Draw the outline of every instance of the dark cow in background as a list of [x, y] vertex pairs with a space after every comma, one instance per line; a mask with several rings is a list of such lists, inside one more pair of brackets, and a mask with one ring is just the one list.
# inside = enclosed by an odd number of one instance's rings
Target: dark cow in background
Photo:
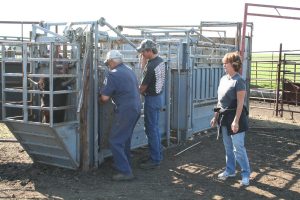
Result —
[[[73, 84], [73, 83], [75, 79], [65, 80], [67, 79], [60, 77], [56, 77], [58, 78], [53, 78], [53, 91], [68, 90], [70, 85]], [[29, 78], [29, 81], [39, 88], [42, 91], [50, 91], [50, 85], [49, 78], [47, 77], [43, 77], [37, 82], [36, 82]], [[53, 97], [53, 107], [59, 107], [66, 106], [67, 104], [67, 100], [68, 94], [54, 94]], [[65, 117], [65, 110], [54, 110], [53, 113], [53, 123], [59, 123], [64, 121]], [[67, 74], [69, 65], [56, 65], [54, 70], [54, 74]], [[42, 94], [41, 97], [41, 107], [49, 107], [50, 105], [50, 95], [48, 94]], [[49, 110], [43, 110], [42, 108], [42, 122], [45, 123], [49, 123], [50, 121], [50, 114]]]
[[[53, 78], [53, 91], [66, 90], [68, 90], [68, 86], [71, 85], [74, 79], [68, 80], [63, 79], [65, 78]], [[54, 94], [53, 97], [53, 107], [57, 107], [66, 106], [67, 104], [67, 94]], [[53, 123], [59, 123], [64, 121], [65, 115], [65, 110], [56, 110], [54, 111], [53, 112]], [[49, 80], [49, 78], [41, 78], [38, 83], [38, 86], [41, 91], [50, 91]], [[50, 105], [50, 95], [48, 94], [42, 94], [41, 101], [41, 107], [49, 107]], [[68, 69], [68, 65], [63, 65], [65, 66], [56, 66], [55, 73], [58, 74], [66, 74]], [[49, 111], [47, 110], [43, 110], [43, 118], [42, 122], [47, 123], [51, 122], [50, 121]]]

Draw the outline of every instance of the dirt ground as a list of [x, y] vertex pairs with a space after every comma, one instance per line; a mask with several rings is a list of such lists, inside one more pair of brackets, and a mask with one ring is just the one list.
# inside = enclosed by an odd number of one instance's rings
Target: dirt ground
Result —
[[[300, 114], [294, 114], [292, 121], [290, 114], [285, 113], [283, 118], [277, 118], [272, 111], [252, 107], [250, 113], [250, 129], [247, 133], [246, 140], [246, 146], [252, 171], [250, 186], [244, 187], [240, 185], [240, 173], [234, 178], [223, 181], [217, 180], [217, 174], [223, 171], [225, 163], [224, 148], [221, 140], [216, 140], [215, 129], [199, 133], [192, 139], [180, 145], [166, 149], [164, 153], [164, 161], [159, 169], [151, 170], [143, 170], [138, 168], [139, 159], [146, 155], [148, 149], [142, 148], [133, 151], [133, 168], [136, 179], [130, 182], [111, 182], [112, 171], [110, 158], [99, 169], [95, 169], [88, 172], [75, 171], [33, 163], [27, 154], [17, 142], [0, 142], [0, 199], [78, 199], [115, 200], [120, 199], [137, 200], [172, 200], [211, 199], [241, 199], [245, 200], [264, 199], [300, 199]], [[10, 132], [0, 123], [0, 136], [6, 138], [11, 137]], [[257, 103], [251, 102], [251, 106], [271, 106], [265, 103]]]

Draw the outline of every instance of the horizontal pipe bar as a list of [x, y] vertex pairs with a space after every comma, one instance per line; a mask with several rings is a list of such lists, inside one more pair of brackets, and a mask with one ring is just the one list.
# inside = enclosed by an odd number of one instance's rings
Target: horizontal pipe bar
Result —
[[153, 29], [160, 28], [178, 28], [182, 27], [184, 28], [197, 27], [201, 27], [198, 25], [147, 25], [131, 26], [123, 25], [119, 25], [120, 27], [127, 28], [153, 28]]
[[[52, 77], [55, 78], [65, 78], [70, 77], [68, 78], [77, 77], [77, 75], [73, 74], [53, 74]], [[8, 77], [23, 77], [23, 74], [21, 73], [3, 73], [3, 76]], [[42, 77], [40, 78], [45, 77], [50, 77], [50, 75], [48, 74], [28, 74], [27, 77], [37, 77], [39, 78]]]
[[0, 21], [0, 24], [38, 24], [41, 22], [33, 21]]
[[[55, 94], [63, 94], [76, 93], [79, 91], [73, 90], [61, 90], [57, 91], [53, 91], [52, 93]], [[21, 89], [11, 88], [6, 88], [2, 91], [7, 92], [12, 92], [21, 93], [25, 90]], [[46, 91], [34, 90], [28, 90], [28, 93], [41, 94], [51, 94], [50, 91]]]
[[[75, 108], [75, 105], [72, 105], [68, 106], [63, 106], [57, 107], [53, 107], [53, 110], [65, 110]], [[27, 106], [27, 108], [35, 110], [50, 110], [50, 107], [33, 106]], [[8, 103], [3, 104], [4, 107], [17, 108], [22, 108], [25, 106], [21, 105], [19, 105]]]
[[300, 10], [300, 8], [293, 7], [281, 6], [272, 5], [260, 4], [246, 3], [246, 7], [248, 4], [248, 6], [261, 7], [275, 8], [284, 9], [296, 10]]
[[[53, 127], [56, 127], [73, 124], [78, 124], [78, 121], [67, 121], [69, 122], [55, 123], [54, 123]], [[20, 120], [16, 119], [16, 116], [12, 117], [8, 117], [2, 120], [2, 121], [6, 122], [5, 121], [9, 122], [10, 121], [20, 123], [24, 123], [24, 120]], [[38, 125], [47, 126], [48, 128], [49, 124], [49, 123], [36, 122], [32, 121], [27, 121], [26, 124]], [[26, 132], [27, 135], [30, 135], [44, 137], [53, 138], [55, 138], [51, 136], [47, 136], [39, 134], [35, 134]], [[25, 133], [23, 132], [17, 131], [13, 131], [19, 134]], [[18, 116], [21, 117], [23, 116]]]
[[248, 13], [248, 15], [253, 16], [267, 17], [276, 18], [289, 19], [300, 20], [300, 17], [296, 17], [282, 16], [275, 15], [261, 14], [252, 13]]

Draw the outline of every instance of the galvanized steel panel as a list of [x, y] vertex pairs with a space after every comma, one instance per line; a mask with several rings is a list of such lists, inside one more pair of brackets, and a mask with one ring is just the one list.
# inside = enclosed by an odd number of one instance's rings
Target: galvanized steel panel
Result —
[[33, 161], [66, 168], [75, 169], [79, 168], [79, 134], [76, 125], [72, 124], [52, 128], [48, 126], [45, 126], [6, 121], [7, 126], [17, 139], [32, 159]]

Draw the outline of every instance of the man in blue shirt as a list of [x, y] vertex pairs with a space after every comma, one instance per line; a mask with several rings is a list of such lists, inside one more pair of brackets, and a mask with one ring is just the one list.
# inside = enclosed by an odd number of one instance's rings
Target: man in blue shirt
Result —
[[159, 166], [162, 159], [162, 154], [161, 135], [159, 131], [159, 120], [160, 110], [162, 107], [162, 95], [165, 79], [165, 64], [162, 58], [158, 54], [157, 45], [153, 41], [149, 39], [144, 39], [141, 43], [137, 50], [141, 55], [142, 59], [142, 63], [146, 65], [141, 67], [144, 69], [143, 74], [143, 78], [142, 82], [140, 86], [140, 93], [145, 96], [144, 109], [144, 114], [145, 132], [148, 138], [148, 142], [150, 153], [150, 159], [140, 165], [141, 168], [146, 169], [151, 169], [155, 168]]
[[107, 102], [111, 98], [115, 106], [115, 116], [109, 138], [110, 147], [113, 155], [114, 163], [118, 173], [113, 176], [113, 180], [117, 181], [130, 180], [134, 178], [130, 164], [130, 152], [131, 140], [134, 128], [140, 116], [141, 108], [141, 103], [137, 78], [133, 71], [127, 66], [123, 64], [122, 55], [118, 50], [111, 50], [107, 55], [105, 62], [105, 64], [109, 66], [109, 71], [104, 81], [104, 87], [101, 92], [100, 97], [101, 102]]

